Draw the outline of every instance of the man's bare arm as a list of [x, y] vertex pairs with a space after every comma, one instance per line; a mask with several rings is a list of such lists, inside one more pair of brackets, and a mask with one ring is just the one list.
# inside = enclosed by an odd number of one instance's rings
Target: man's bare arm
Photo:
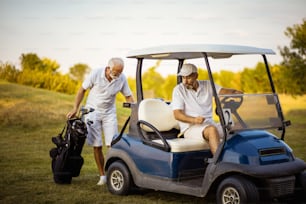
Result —
[[221, 88], [221, 90], [219, 92], [220, 95], [231, 94], [243, 94], [243, 92], [241, 91], [229, 88]]
[[182, 110], [181, 110], [178, 109], [173, 111], [175, 119], [180, 121], [183, 122], [194, 124], [200, 124], [204, 122], [205, 118], [200, 116], [196, 117], [189, 116], [185, 114]]
[[67, 114], [67, 118], [71, 118], [75, 116], [79, 108], [79, 106], [83, 99], [86, 91], [83, 87], [79, 87], [81, 88], [79, 89], [75, 99], [74, 106], [72, 110], [73, 111], [71, 111]]

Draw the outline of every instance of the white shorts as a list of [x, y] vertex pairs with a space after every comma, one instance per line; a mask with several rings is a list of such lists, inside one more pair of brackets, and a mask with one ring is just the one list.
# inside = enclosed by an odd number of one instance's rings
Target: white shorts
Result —
[[[87, 137], [87, 141], [88, 145], [96, 147], [100, 147], [103, 146], [102, 135], [102, 130], [104, 136], [105, 144], [106, 146], [110, 146], [113, 136], [118, 133], [117, 118], [116, 113], [107, 115], [101, 115], [95, 111], [93, 112], [88, 114], [85, 118], [86, 123], [88, 132]], [[89, 125], [88, 125], [87, 121], [89, 120], [93, 122], [93, 123]]]
[[185, 131], [184, 136], [186, 138], [194, 139], [198, 140], [202, 140], [204, 139], [202, 133], [205, 129], [207, 127], [211, 125], [215, 126], [216, 127], [220, 137], [220, 139], [222, 139], [224, 134], [223, 133], [222, 127], [220, 123], [215, 123], [214, 121], [210, 120], [206, 120], [203, 122], [205, 123], [192, 125]]

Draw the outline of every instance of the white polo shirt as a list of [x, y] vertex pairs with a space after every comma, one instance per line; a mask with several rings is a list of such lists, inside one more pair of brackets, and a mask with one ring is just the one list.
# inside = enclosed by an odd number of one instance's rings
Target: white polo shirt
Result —
[[[212, 119], [212, 102], [213, 94], [211, 84], [208, 80], [203, 81], [198, 80], [199, 86], [196, 92], [192, 89], [188, 89], [181, 83], [176, 86], [173, 91], [172, 100], [171, 106], [173, 110], [183, 110], [185, 114], [194, 117], [201, 116], [207, 119]], [[180, 122], [179, 120], [180, 129], [183, 130], [190, 126], [188, 123]], [[219, 93], [222, 87], [216, 84], [215, 85], [217, 93]]]
[[82, 85], [83, 89], [90, 89], [90, 91], [86, 102], [86, 106], [93, 108], [97, 111], [104, 115], [105, 114], [109, 114], [116, 113], [116, 108], [115, 104], [116, 94], [120, 91], [124, 96], [128, 96], [132, 95], [130, 88], [129, 88], [127, 80], [123, 73], [116, 79], [109, 82], [105, 75], [105, 68], [99, 68], [101, 69], [96, 69], [92, 71], [89, 75], [84, 81]]

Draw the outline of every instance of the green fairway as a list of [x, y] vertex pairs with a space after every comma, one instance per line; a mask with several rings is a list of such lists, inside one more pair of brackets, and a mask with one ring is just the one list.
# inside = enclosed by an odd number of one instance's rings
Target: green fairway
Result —
[[[159, 203], [198, 203], [203, 202], [203, 198], [199, 198], [171, 193], [149, 190], [138, 191], [128, 196], [115, 196], [109, 193], [106, 186], [95, 186], [98, 180], [97, 171], [93, 157], [92, 149], [85, 144], [82, 155], [85, 161], [79, 177], [73, 178], [71, 185], [58, 185], [53, 182], [51, 167], [51, 159], [49, 155], [49, 150], [54, 146], [51, 141], [51, 137], [57, 135], [62, 129], [66, 120], [65, 115], [73, 107], [74, 95], [68, 95], [0, 81], [0, 173], [0, 188], [1, 186], [0, 199], [1, 203], [76, 203], [139, 203], [144, 204]], [[294, 98], [281, 95], [280, 99], [286, 119], [291, 120], [292, 124], [288, 129], [285, 140], [293, 150], [295, 155], [301, 159], [306, 160], [306, 154], [305, 150], [306, 144], [306, 96]], [[128, 116], [130, 110], [122, 108], [122, 103], [117, 103], [119, 126], [121, 127]]]

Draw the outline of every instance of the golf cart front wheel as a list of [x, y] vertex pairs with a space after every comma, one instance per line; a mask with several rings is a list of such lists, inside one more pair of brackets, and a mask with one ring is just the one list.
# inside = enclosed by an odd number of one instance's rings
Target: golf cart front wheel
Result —
[[220, 204], [237, 204], [254, 203], [258, 203], [259, 201], [259, 195], [257, 187], [250, 181], [240, 176], [233, 176], [227, 178], [221, 182], [217, 190], [217, 196], [216, 194], [217, 203]]
[[125, 164], [119, 161], [117, 161], [110, 165], [110, 166], [107, 172], [107, 183], [108, 189], [112, 194], [119, 195], [126, 195], [130, 191], [132, 180], [130, 173]]
[[296, 196], [295, 196], [299, 202], [306, 202], [306, 195], [305, 197], [306, 193], [306, 171], [303, 172], [297, 175], [296, 182], [297, 183], [296, 190], [295, 189]]

